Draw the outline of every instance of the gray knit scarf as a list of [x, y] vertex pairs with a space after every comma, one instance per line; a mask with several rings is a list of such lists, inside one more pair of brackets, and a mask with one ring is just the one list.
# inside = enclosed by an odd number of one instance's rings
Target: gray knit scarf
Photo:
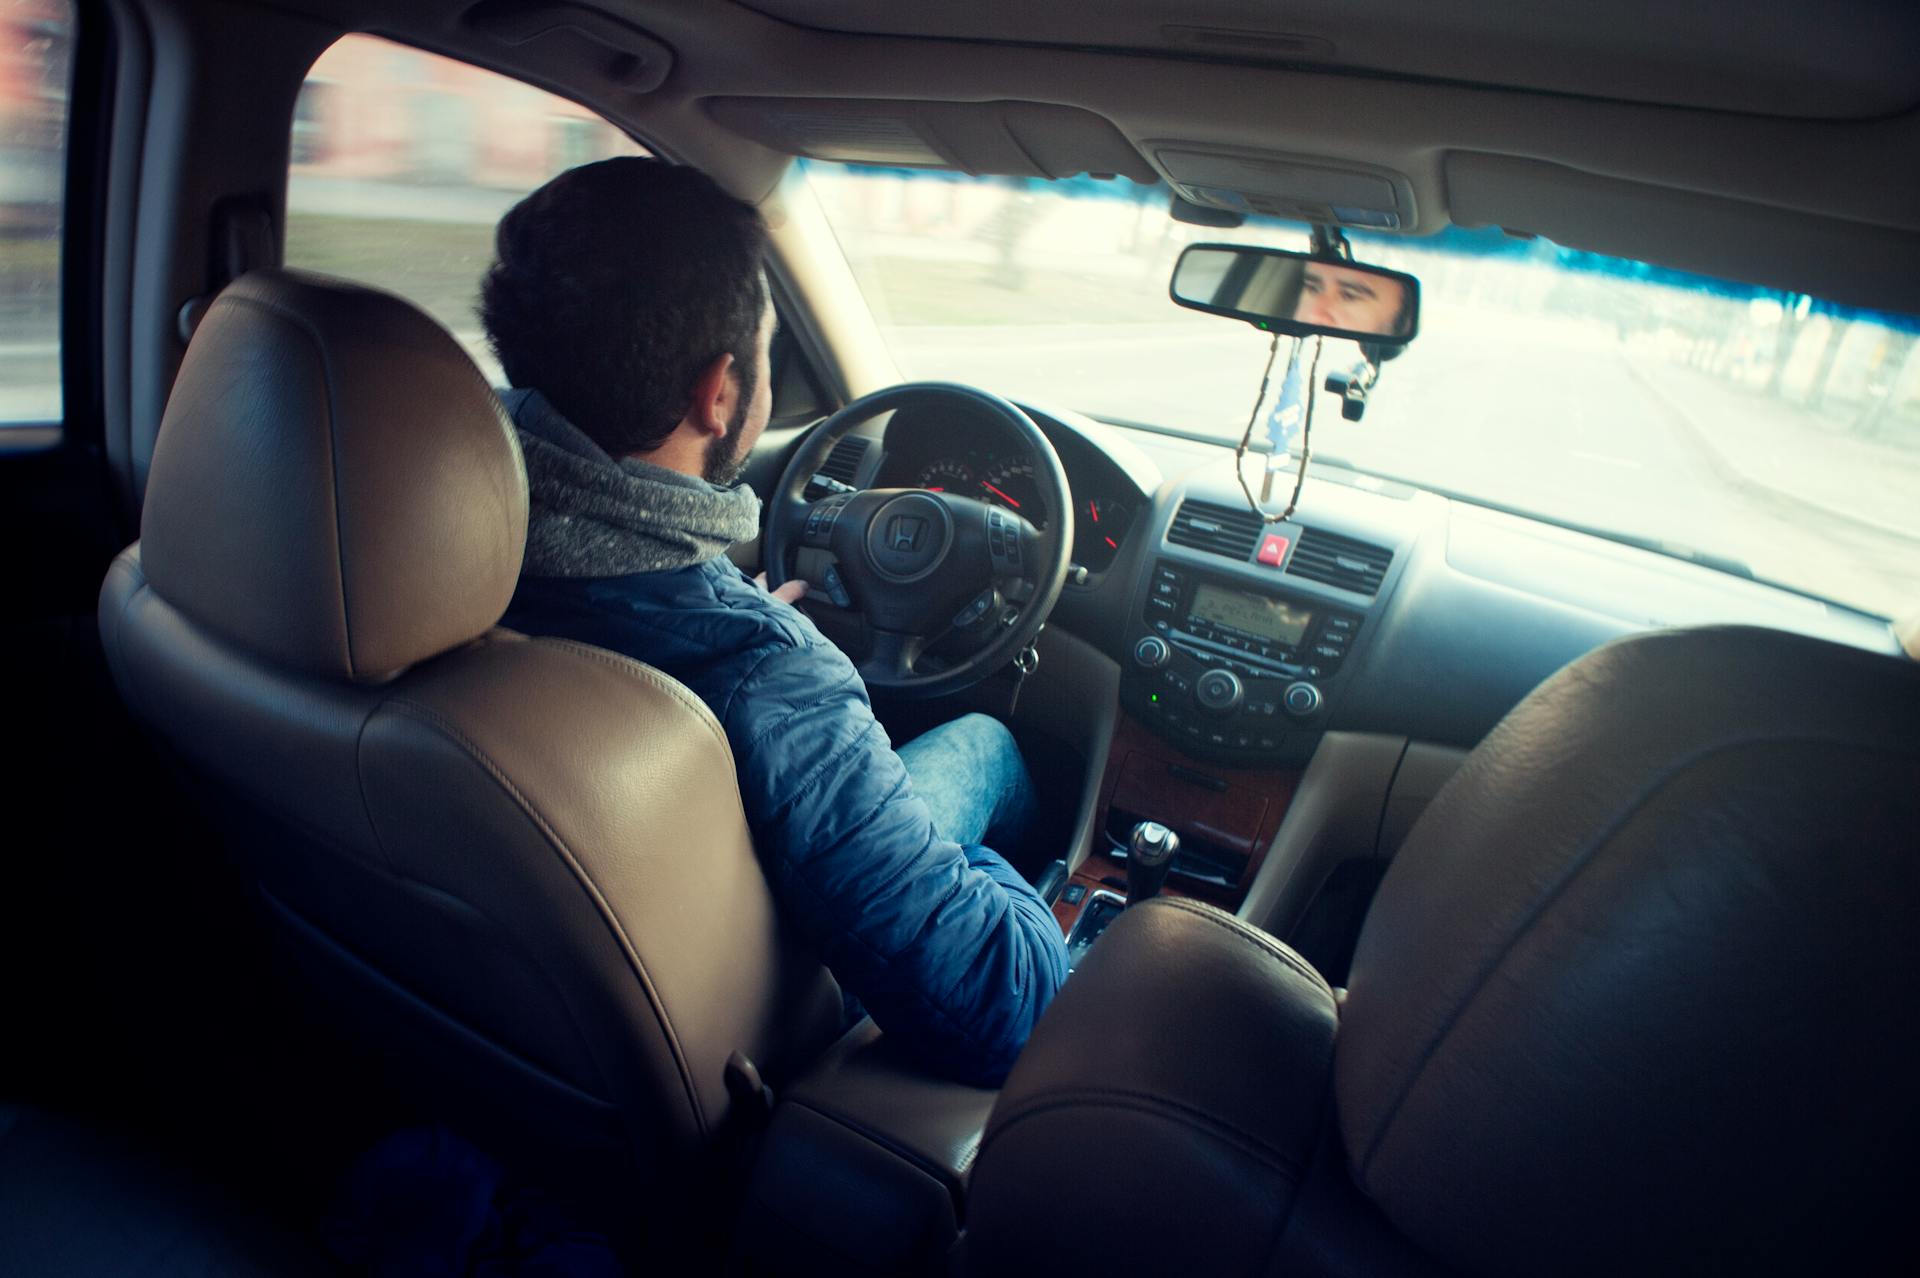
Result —
[[681, 568], [705, 562], [758, 532], [760, 499], [743, 483], [727, 488], [634, 458], [614, 459], [562, 416], [537, 389], [508, 391], [501, 397], [517, 426], [529, 479], [530, 511], [523, 574], [536, 577], [590, 578]]

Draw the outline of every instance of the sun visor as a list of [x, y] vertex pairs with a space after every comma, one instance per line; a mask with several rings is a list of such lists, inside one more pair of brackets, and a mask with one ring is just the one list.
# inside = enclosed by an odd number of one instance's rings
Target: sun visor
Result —
[[1417, 227], [1418, 217], [1411, 185], [1404, 176], [1389, 170], [1322, 158], [1205, 149], [1184, 143], [1149, 143], [1158, 166], [1185, 199], [1196, 204], [1246, 214], [1260, 214], [1313, 223], [1331, 223], [1372, 230], [1401, 231]]
[[533, 47], [541, 57], [569, 67], [594, 67], [604, 78], [635, 93], [650, 93], [662, 86], [673, 66], [673, 51], [646, 31], [581, 3], [526, 3], [522, 0], [484, 0], [467, 11], [463, 20], [468, 26], [506, 44]]
[[973, 174], [1057, 178], [1086, 173], [1123, 175], [1145, 183], [1156, 180], [1151, 165], [1105, 117], [1077, 108], [1021, 101], [975, 103], [797, 98], [715, 97], [704, 103], [710, 117], [733, 132], [773, 149], [815, 159], [858, 163], [953, 169]]
[[1850, 306], [1920, 314], [1920, 234], [1598, 175], [1539, 160], [1458, 151], [1444, 160], [1451, 221], [1462, 226], [1498, 226], [1514, 233], [1532, 233], [1563, 246], [1647, 262], [1704, 275], [1816, 295]]

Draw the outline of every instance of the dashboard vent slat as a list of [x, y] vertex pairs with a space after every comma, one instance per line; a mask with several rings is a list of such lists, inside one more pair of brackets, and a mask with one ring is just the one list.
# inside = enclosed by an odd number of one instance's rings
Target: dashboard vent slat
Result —
[[1264, 527], [1264, 521], [1250, 510], [1196, 500], [1186, 500], [1178, 510], [1167, 534], [1168, 543], [1192, 548], [1244, 562], [1251, 558]]
[[[848, 435], [837, 442], [816, 472], [844, 484], [852, 484], [870, 442], [867, 438], [855, 435]], [[814, 500], [823, 495], [826, 489], [810, 483], [803, 495], [805, 500]]]
[[1287, 574], [1371, 596], [1378, 592], [1393, 558], [1392, 550], [1313, 528], [1303, 528], [1288, 565]]

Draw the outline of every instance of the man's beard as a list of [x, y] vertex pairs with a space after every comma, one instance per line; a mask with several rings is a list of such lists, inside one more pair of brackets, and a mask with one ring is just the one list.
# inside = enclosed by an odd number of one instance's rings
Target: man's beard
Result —
[[740, 381], [741, 395], [723, 436], [709, 441], [703, 461], [703, 476], [709, 483], [729, 487], [738, 480], [745, 465], [745, 457], [741, 455], [741, 436], [757, 387], [751, 369], [746, 369]]

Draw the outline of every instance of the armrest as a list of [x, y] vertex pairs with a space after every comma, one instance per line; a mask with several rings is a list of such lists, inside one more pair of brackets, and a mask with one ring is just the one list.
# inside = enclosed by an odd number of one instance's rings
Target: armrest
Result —
[[870, 1019], [850, 1030], [813, 1069], [780, 1095], [751, 1175], [735, 1243], [740, 1254], [801, 1273], [814, 1267], [842, 1272], [895, 1273], [934, 1264], [954, 1241], [963, 1212], [968, 1178], [996, 1092], [929, 1076], [908, 1057], [891, 1049]]
[[1310, 965], [1281, 943], [1211, 907], [1162, 897], [1125, 912], [1090, 951], [1036, 1030], [994, 1107], [968, 1195], [965, 1269], [981, 1275], [1014, 1272], [1259, 1273], [1288, 1220], [1296, 1193], [1313, 1160], [1330, 1097], [1330, 1072], [1337, 1017], [1334, 994]]

